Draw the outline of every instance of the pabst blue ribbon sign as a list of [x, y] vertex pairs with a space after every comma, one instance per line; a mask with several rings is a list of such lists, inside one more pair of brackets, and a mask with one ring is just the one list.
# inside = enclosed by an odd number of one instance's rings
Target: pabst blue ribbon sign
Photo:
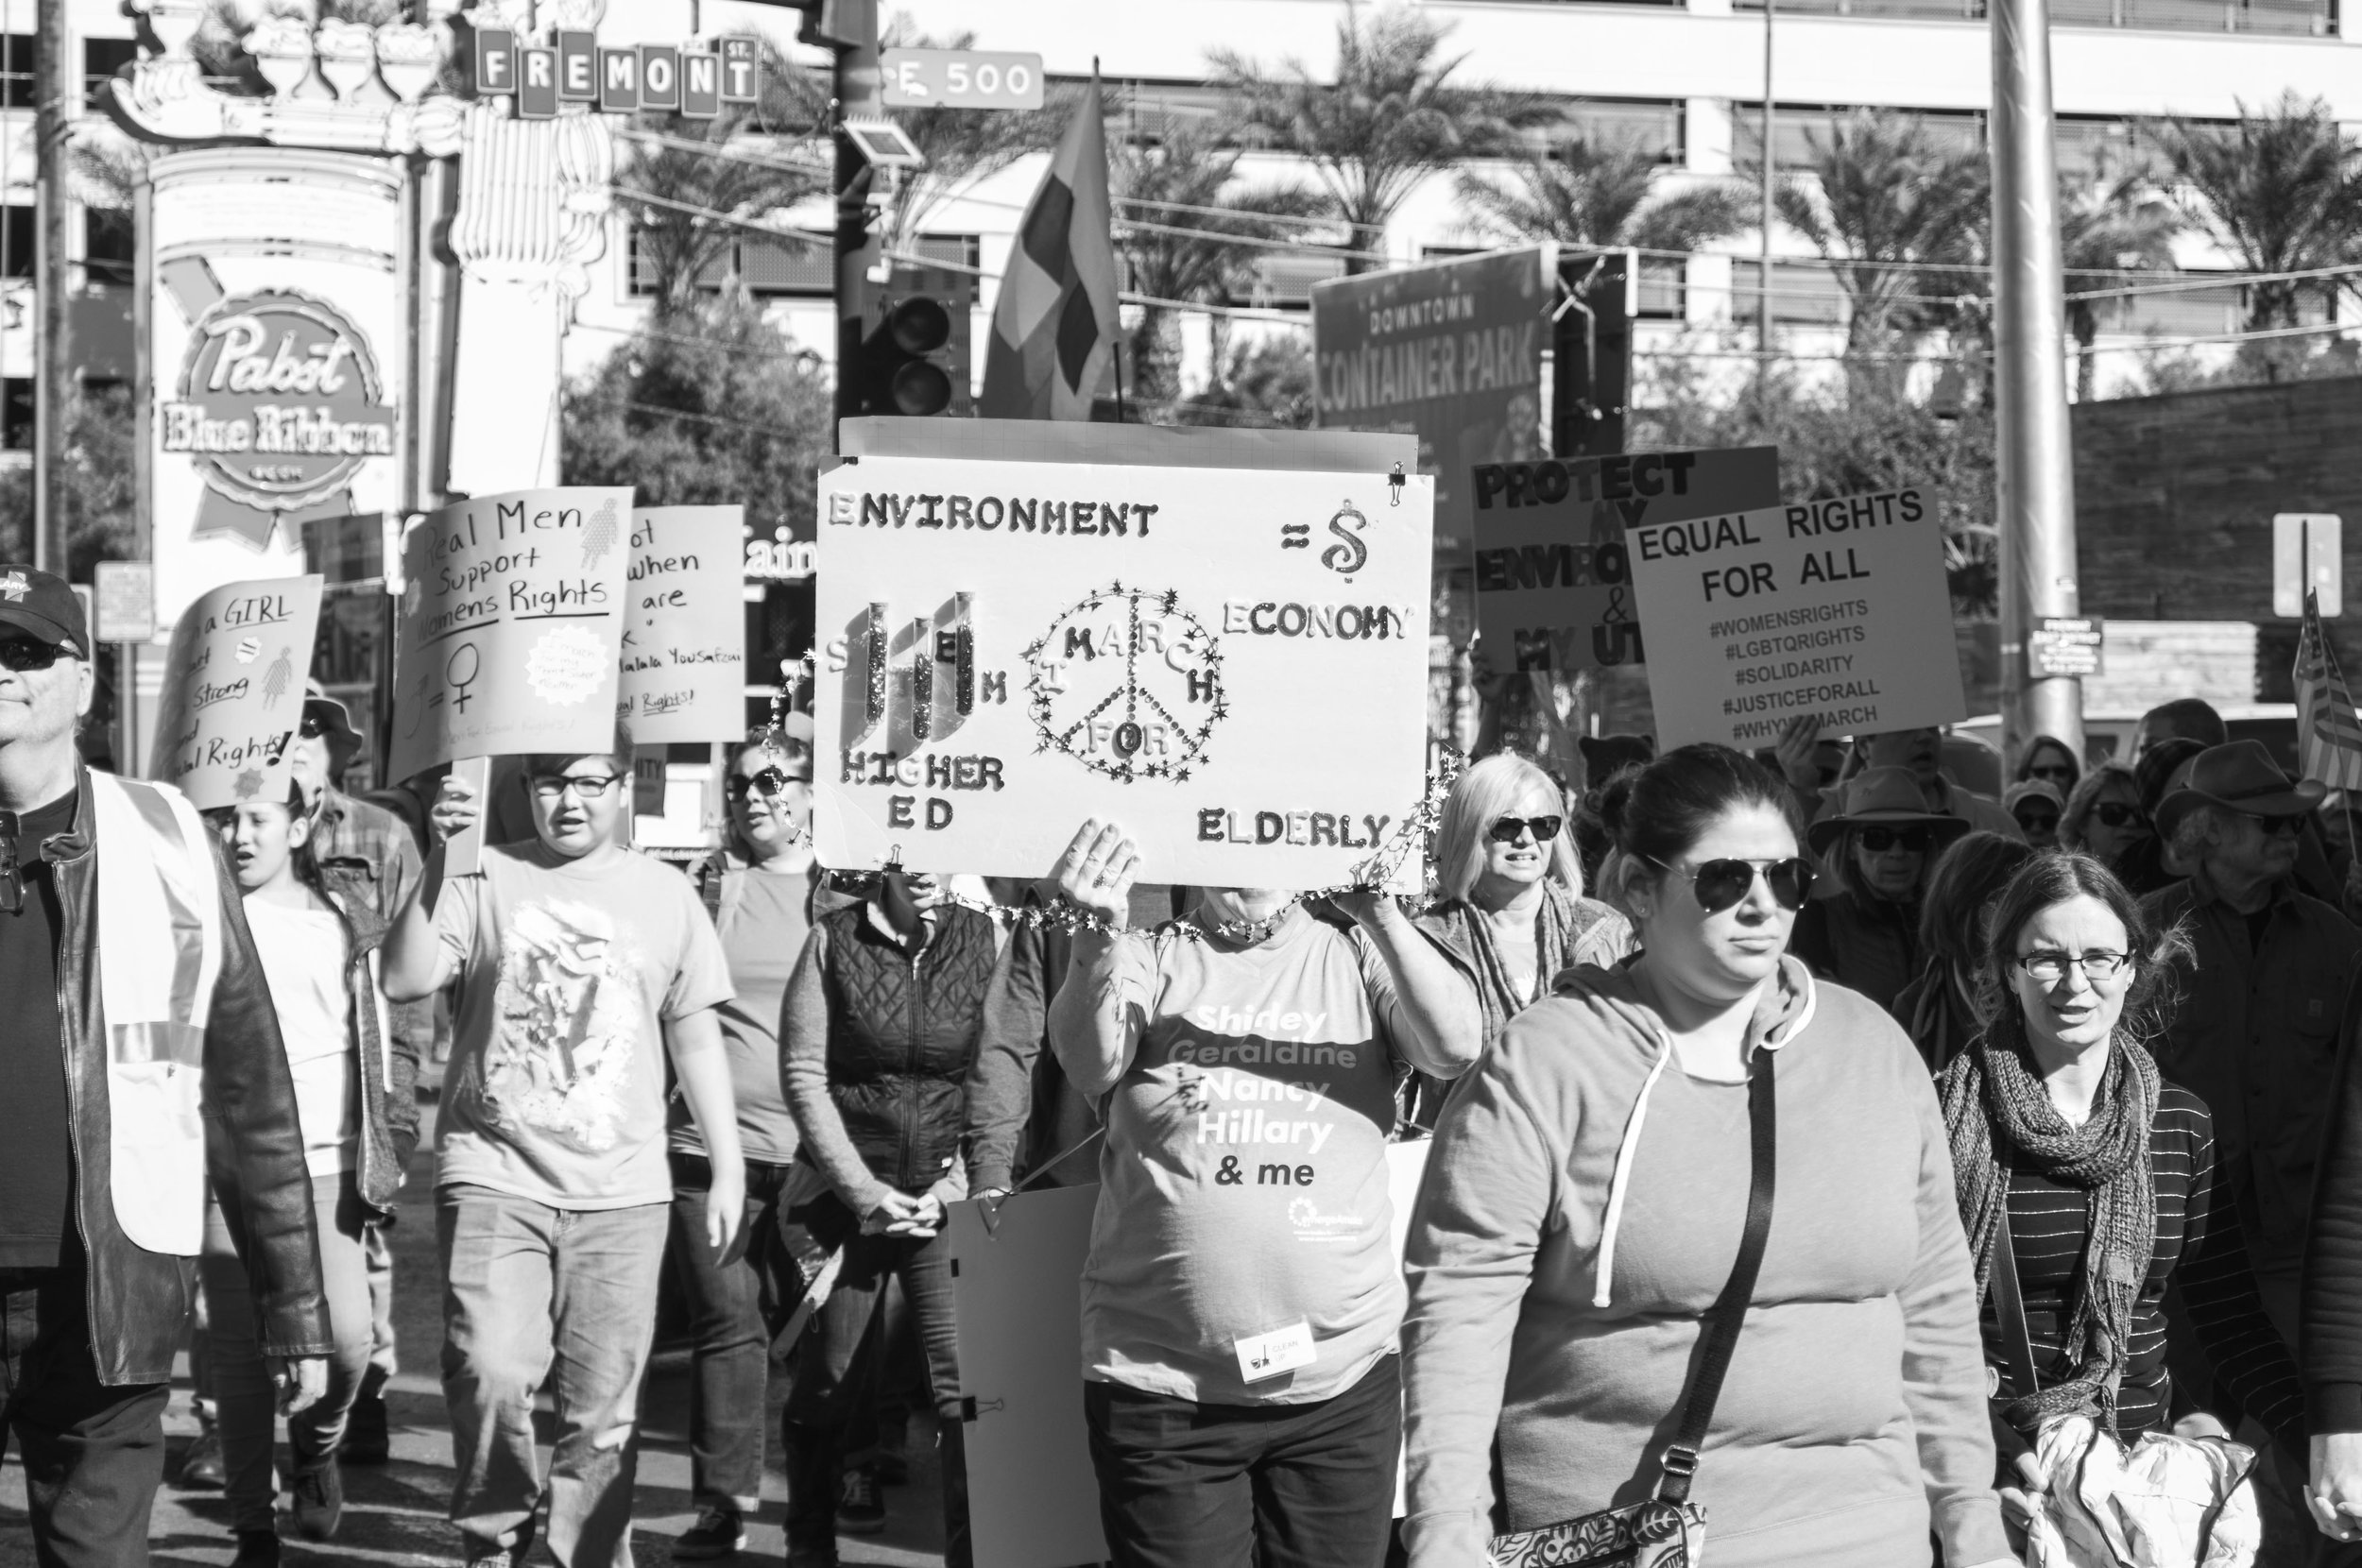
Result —
[[232, 519], [231, 527], [265, 544], [279, 512], [313, 506], [342, 494], [368, 458], [396, 455], [395, 418], [374, 353], [359, 329], [332, 305], [291, 289], [226, 298], [202, 315], [192, 333], [177, 383], [178, 399], [162, 406], [162, 449], [167, 454], [189, 453], [212, 489], [251, 509], [244, 525]]

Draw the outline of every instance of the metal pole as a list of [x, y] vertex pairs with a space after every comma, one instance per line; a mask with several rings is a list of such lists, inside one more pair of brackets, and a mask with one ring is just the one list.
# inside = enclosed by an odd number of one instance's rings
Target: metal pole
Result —
[[1997, 519], [2000, 548], [2000, 650], [2005, 755], [2013, 761], [2031, 734], [2049, 734], [2083, 756], [2080, 684], [2073, 676], [2032, 680], [2027, 657], [2028, 632], [2038, 617], [2077, 615], [2080, 610], [2070, 424], [2066, 394], [2062, 289], [2048, 33], [2048, 0], [1993, 0], [1994, 106], [1991, 127], [1995, 269]]
[[68, 319], [69, 253], [67, 237], [69, 123], [73, 75], [65, 0], [39, 0], [35, 50], [37, 166], [37, 281], [39, 322], [36, 352], [33, 562], [36, 567], [62, 573], [67, 570], [66, 533], [60, 502], [60, 485], [68, 444], [66, 424], [73, 395], [74, 377]]
[[865, 325], [869, 270], [882, 255], [882, 245], [868, 224], [867, 206], [874, 173], [842, 128], [847, 117], [874, 117], [882, 111], [882, 95], [875, 0], [840, 0], [832, 14], [839, 32], [835, 54], [836, 134], [834, 187], [837, 198], [834, 247], [835, 305], [838, 320], [834, 416], [840, 420], [861, 414], [858, 374]]
[[1764, 92], [1760, 150], [1760, 290], [1757, 304], [1759, 379], [1767, 383], [1770, 377], [1772, 324], [1772, 251], [1775, 211], [1773, 54], [1775, 0], [1764, 0]]

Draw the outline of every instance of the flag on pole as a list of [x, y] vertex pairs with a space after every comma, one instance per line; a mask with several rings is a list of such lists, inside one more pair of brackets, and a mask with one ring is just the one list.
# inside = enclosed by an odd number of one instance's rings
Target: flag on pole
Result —
[[1087, 420], [1115, 357], [1119, 319], [1103, 105], [1096, 73], [1026, 211], [1001, 274], [978, 413], [986, 418]]
[[2292, 672], [2299, 729], [2300, 774], [2335, 789], [2362, 791], [2362, 719], [2358, 719], [2353, 702], [2324, 635], [2315, 592], [2308, 588], [2297, 654]]

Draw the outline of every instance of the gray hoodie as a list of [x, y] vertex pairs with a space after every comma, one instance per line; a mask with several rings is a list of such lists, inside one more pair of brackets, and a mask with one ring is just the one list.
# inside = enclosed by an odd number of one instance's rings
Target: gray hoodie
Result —
[[[1415, 1559], [1475, 1563], [1491, 1526], [1496, 1446], [1509, 1529], [1528, 1529], [1651, 1495], [1700, 1335], [1700, 1317], [1721, 1288], [1737, 1249], [1750, 1183], [1746, 1085], [1693, 1079], [1681, 1070], [1656, 1014], [1638, 999], [1626, 971], [1585, 967], [1559, 977], [1551, 996], [1522, 1014], [1458, 1089], [1440, 1128], [1410, 1233], [1405, 1367], [1410, 1540]], [[1948, 1147], [1927, 1072], [1899, 1028], [1875, 1005], [1787, 961], [1748, 1031], [1748, 1048], [1776, 1050], [1778, 1163], [1774, 1219], [1754, 1299], [1691, 1494], [1706, 1508], [1714, 1568], [1769, 1564], [1881, 1568], [1925, 1561], [1931, 1526], [1953, 1568], [2011, 1558], [1998, 1513], [1973, 1277], [1955, 1206]]]

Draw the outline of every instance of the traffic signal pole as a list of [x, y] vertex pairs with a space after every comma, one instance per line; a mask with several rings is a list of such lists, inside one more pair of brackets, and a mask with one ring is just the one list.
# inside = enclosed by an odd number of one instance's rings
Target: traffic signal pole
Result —
[[2062, 254], [2054, 154], [2048, 0], [1994, 0], [1990, 7], [1994, 84], [1991, 134], [1994, 250], [1996, 439], [2002, 709], [2005, 756], [2013, 762], [2035, 733], [2054, 737], [2082, 757], [2081, 683], [2075, 677], [2030, 678], [2028, 634], [2040, 617], [2080, 614], [2070, 421], [2066, 398]]
[[875, 172], [843, 127], [847, 118], [877, 118], [883, 112], [876, 0], [832, 0], [828, 11], [835, 42], [835, 161], [834, 298], [838, 327], [834, 406], [837, 420], [860, 414], [863, 390], [860, 382], [870, 271], [882, 258], [882, 244], [868, 222], [867, 207]]
[[34, 503], [30, 558], [36, 567], [64, 575], [68, 571], [66, 528], [60, 493], [69, 442], [67, 425], [75, 381], [69, 326], [68, 170], [75, 82], [65, 0], [39, 0], [35, 53], [36, 128], [36, 230], [38, 329], [36, 342]]

